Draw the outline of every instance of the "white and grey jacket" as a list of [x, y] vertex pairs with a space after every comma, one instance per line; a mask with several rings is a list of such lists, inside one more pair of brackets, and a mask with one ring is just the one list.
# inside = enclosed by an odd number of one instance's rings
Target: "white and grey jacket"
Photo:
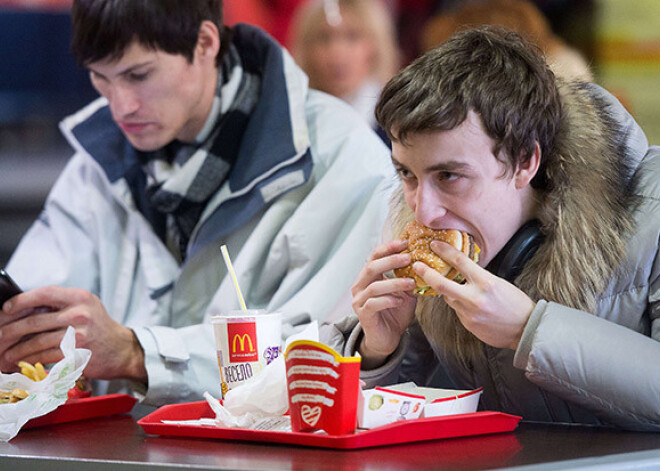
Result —
[[[248, 123], [232, 173], [205, 210], [189, 242], [187, 259], [179, 266], [136, 205], [133, 178], [138, 170], [134, 151], [112, 121], [106, 101], [100, 98], [61, 123], [62, 130], [76, 151], [48, 196], [42, 214], [21, 241], [7, 269], [25, 289], [51, 284], [83, 288], [99, 296], [112, 318], [133, 329], [145, 353], [149, 388], [131, 385], [143, 395], [143, 402], [154, 405], [200, 399], [204, 391], [220, 395], [220, 381], [215, 347], [209, 319], [211, 314], [240, 308], [234, 286], [227, 274], [220, 250], [221, 244], [227, 244], [248, 307], [282, 311], [288, 325], [328, 318], [335, 309], [346, 310], [349, 287], [380, 238], [387, 211], [386, 203], [393, 179], [388, 149], [356, 113], [340, 100], [307, 88], [307, 78], [283, 49], [256, 28], [240, 24], [234, 32], [243, 53], [262, 63], [262, 93]], [[125, 388], [126, 384], [117, 380], [111, 384], [97, 384], [97, 393]]]

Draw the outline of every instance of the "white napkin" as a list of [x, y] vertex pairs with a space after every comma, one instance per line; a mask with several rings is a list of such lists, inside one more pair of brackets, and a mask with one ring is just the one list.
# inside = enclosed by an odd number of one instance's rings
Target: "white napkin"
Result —
[[216, 414], [216, 420], [220, 426], [247, 428], [267, 417], [282, 416], [288, 409], [288, 398], [284, 352], [289, 344], [297, 340], [308, 340], [319, 341], [318, 325], [317, 321], [313, 321], [302, 331], [287, 338], [281, 355], [268, 365], [264, 369], [259, 375], [253, 377], [235, 389], [229, 390], [221, 406], [218, 402], [212, 403], [206, 393], [205, 397]]
[[48, 376], [41, 381], [36, 382], [21, 373], [4, 374], [0, 372], [0, 390], [10, 391], [16, 388], [23, 389], [29, 393], [28, 397], [16, 403], [0, 405], [0, 441], [10, 441], [30, 419], [44, 415], [54, 410], [68, 399], [67, 393], [81, 375], [91, 356], [91, 350], [75, 348], [75, 329], [69, 326], [60, 344], [64, 358], [50, 368]]

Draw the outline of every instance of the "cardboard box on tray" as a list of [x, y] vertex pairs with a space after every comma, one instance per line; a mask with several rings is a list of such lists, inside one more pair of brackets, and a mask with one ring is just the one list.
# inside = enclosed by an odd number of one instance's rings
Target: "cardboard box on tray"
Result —
[[376, 427], [400, 420], [407, 420], [422, 417], [429, 417], [476, 412], [482, 388], [470, 391], [462, 390], [453, 390], [419, 387], [412, 383], [403, 383], [382, 388], [378, 387], [374, 389], [362, 391], [358, 401], [358, 427], [367, 429]]
[[433, 397], [437, 397], [426, 404], [421, 417], [433, 417], [438, 416], [460, 414], [476, 412], [478, 407], [479, 400], [483, 390], [481, 387], [477, 389], [468, 391], [462, 390], [437, 390], [426, 396], [428, 400]]
[[410, 394], [403, 392], [395, 391], [384, 388], [377, 388], [369, 390], [362, 391], [358, 399], [358, 427], [365, 429], [373, 428], [400, 420], [406, 420], [419, 418], [423, 410], [426, 400], [424, 396]]

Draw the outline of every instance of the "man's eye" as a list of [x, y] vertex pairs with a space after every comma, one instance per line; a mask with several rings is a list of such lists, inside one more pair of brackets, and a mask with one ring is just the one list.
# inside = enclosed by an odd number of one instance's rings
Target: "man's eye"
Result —
[[150, 73], [146, 72], [144, 73], [132, 73], [128, 75], [128, 79], [131, 81], [138, 82], [146, 80]]
[[400, 167], [397, 167], [396, 170], [397, 174], [403, 179], [409, 179], [413, 177], [412, 173], [408, 170]]
[[439, 179], [442, 181], [446, 181], [451, 182], [456, 180], [460, 178], [460, 175], [457, 174], [452, 172], [441, 172], [439, 175]]

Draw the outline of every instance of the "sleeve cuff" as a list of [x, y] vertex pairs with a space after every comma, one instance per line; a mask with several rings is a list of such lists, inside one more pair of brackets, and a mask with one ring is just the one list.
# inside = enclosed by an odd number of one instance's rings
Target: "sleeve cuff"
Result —
[[[402, 337], [398, 347], [388, 358], [384, 364], [377, 368], [369, 370], [362, 370], [359, 378], [365, 382], [365, 387], [369, 389], [378, 386], [384, 386], [398, 383], [400, 367], [409, 342], [409, 335], [407, 330]], [[360, 331], [358, 335], [362, 336], [361, 328], [359, 328]]]
[[548, 305], [547, 300], [539, 300], [531, 314], [523, 331], [519, 345], [515, 353], [513, 363], [514, 367], [525, 370], [528, 363], [529, 356], [531, 352], [535, 335], [544, 313]]
[[[149, 381], [145, 391], [144, 384], [134, 388], [133, 393], [145, 404], [162, 405], [161, 399], [175, 396], [180, 397], [186, 397], [192, 393], [183, 380], [183, 372], [178, 370], [185, 369], [186, 362], [181, 360], [182, 356], [172, 357], [171, 352], [166, 355], [162, 354], [160, 348], [163, 341], [159, 341], [156, 333], [160, 334], [164, 331], [174, 329], [159, 327], [138, 327], [133, 330], [144, 351], [146, 373]], [[173, 362], [167, 359], [172, 358]], [[176, 391], [173, 389], [176, 384]]]

